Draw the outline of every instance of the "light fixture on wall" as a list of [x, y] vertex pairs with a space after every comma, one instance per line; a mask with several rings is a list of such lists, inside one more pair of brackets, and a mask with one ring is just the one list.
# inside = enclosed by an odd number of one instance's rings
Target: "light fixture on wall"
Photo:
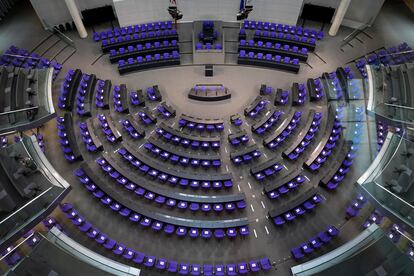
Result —
[[242, 20], [247, 19], [249, 14], [253, 9], [252, 0], [241, 0], [240, 11], [236, 14], [237, 20]]
[[175, 21], [179, 20], [183, 18], [183, 15], [181, 11], [179, 9], [178, 11], [176, 0], [170, 0], [170, 5], [167, 10], [171, 16]]

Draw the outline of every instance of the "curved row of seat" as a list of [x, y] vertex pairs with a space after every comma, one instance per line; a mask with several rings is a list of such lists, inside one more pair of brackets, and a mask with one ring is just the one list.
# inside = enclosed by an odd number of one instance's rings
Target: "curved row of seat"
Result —
[[245, 20], [243, 24], [244, 29], [258, 30], [273, 31], [288, 33], [292, 34], [296, 34], [300, 36], [316, 38], [319, 40], [323, 39], [324, 35], [324, 32], [308, 28], [304, 28], [300, 26], [268, 22], [257, 21], [253, 21]]
[[139, 139], [145, 137], [145, 130], [144, 130], [136, 124], [133, 118], [131, 117], [130, 117], [126, 119], [125, 118], [120, 120], [120, 122], [123, 126], [123, 129], [129, 134], [131, 138], [135, 139]]
[[298, 246], [291, 249], [292, 256], [293, 256], [295, 260], [299, 260], [301, 259], [306, 255], [310, 255], [313, 251], [318, 249], [325, 245], [327, 245], [331, 240], [337, 236], [338, 236], [340, 231], [335, 227], [333, 225], [329, 225], [327, 229], [328, 230], [320, 232], [317, 236], [316, 236], [312, 238], [307, 241], [302, 243]]
[[[327, 158], [331, 155], [332, 151], [335, 146], [337, 141], [340, 137], [342, 129], [342, 125], [340, 121], [336, 119], [334, 119], [332, 124], [328, 125], [324, 136], [309, 158], [305, 163], [304, 161], [304, 166], [312, 171], [316, 171], [326, 162]], [[330, 116], [331, 114], [327, 115]]]
[[[172, 192], [165, 188], [158, 187], [142, 179], [138, 181], [137, 177], [132, 178], [131, 174], [127, 174], [125, 170], [117, 164], [115, 160], [107, 155], [104, 155], [105, 164], [101, 159], [99, 164], [101, 168], [106, 174], [110, 176], [112, 180], [121, 185], [126, 189], [137, 196], [142, 197], [157, 204], [164, 205], [170, 208], [177, 208], [181, 210], [189, 210], [193, 212], [199, 211], [206, 212], [214, 211], [219, 213], [225, 210], [231, 212], [237, 209], [241, 210], [246, 208], [245, 197], [243, 193], [218, 196], [214, 196], [187, 194], [180, 192]], [[86, 184], [91, 180], [95, 179], [91, 173], [86, 173], [89, 169], [84, 166], [80, 166], [85, 172], [86, 176], [82, 175], [78, 178]]]
[[296, 160], [305, 150], [313, 140], [319, 129], [320, 124], [323, 116], [323, 112], [316, 112], [313, 110], [311, 110], [308, 116], [307, 122], [306, 122], [304, 127], [301, 131], [297, 136], [295, 142], [291, 144], [291, 146], [283, 152], [283, 156], [292, 160]]
[[308, 57], [308, 49], [304, 47], [301, 48], [299, 52], [299, 46], [292, 46], [287, 44], [283, 45], [279, 43], [266, 42], [260, 41], [260, 40], [256, 42], [252, 39], [247, 42], [243, 38], [239, 44], [239, 51], [244, 49], [247, 53], [251, 51], [256, 53], [260, 53], [284, 56], [288, 56], [292, 58], [296, 58], [302, 61], [306, 61]]
[[250, 139], [245, 130], [242, 130], [235, 133], [230, 134], [228, 135], [228, 139], [231, 145], [233, 146], [237, 146], [241, 144], [247, 144]]
[[100, 140], [96, 135], [93, 128], [92, 123], [92, 121], [88, 119], [86, 122], [81, 122], [79, 123], [80, 133], [82, 137], [82, 139], [86, 147], [89, 152], [96, 152], [99, 150], [103, 150], [103, 146]]
[[63, 151], [65, 159], [71, 162], [78, 160], [82, 160], [83, 158], [77, 144], [73, 126], [73, 122], [72, 117], [70, 113], [65, 113], [63, 117], [58, 117], [56, 118], [59, 142]]
[[[311, 101], [318, 101], [322, 99], [324, 94], [324, 88], [322, 82], [320, 78], [315, 78], [317, 79], [308, 79], [307, 84], [308, 89]], [[335, 81], [333, 81], [332, 84], [335, 84]], [[335, 76], [336, 78], [336, 73]]]
[[302, 116], [302, 112], [300, 111], [296, 111], [292, 113], [291, 113], [287, 119], [280, 125], [272, 135], [263, 140], [263, 144], [270, 149], [274, 149], [278, 147], [287, 137], [289, 137], [292, 132], [296, 127], [301, 120]]
[[172, 29], [172, 21], [161, 21], [159, 22], [153, 22], [133, 25], [120, 28], [116, 27], [112, 29], [104, 31], [98, 32], [100, 33], [96, 32], [93, 33], [93, 37], [94, 41], [98, 42], [100, 40], [118, 36], [125, 36], [129, 34], [131, 34], [149, 31], [155, 31], [168, 29]]
[[280, 226], [286, 223], [286, 222], [290, 222], [308, 212], [310, 212], [319, 204], [323, 201], [323, 198], [318, 194], [318, 190], [313, 187], [300, 194], [299, 196], [283, 205], [279, 208], [269, 211], [269, 217], [272, 219], [276, 226]]
[[270, 131], [276, 124], [281, 116], [282, 116], [283, 112], [280, 111], [273, 107], [266, 115], [257, 122], [252, 125], [251, 128], [253, 132], [259, 135], [261, 135], [268, 131]]
[[113, 103], [115, 111], [116, 111], [120, 113], [128, 113], [129, 110], [127, 102], [127, 88], [125, 84], [120, 84], [122, 85], [115, 85], [113, 89]]
[[264, 179], [273, 175], [281, 170], [282, 170], [283, 166], [280, 161], [278, 157], [274, 157], [264, 162], [250, 168], [250, 173], [254, 176], [256, 180], [264, 180]]
[[154, 124], [157, 122], [157, 118], [155, 117], [153, 113], [148, 107], [144, 107], [137, 113], [139, 118], [145, 125], [149, 125]]
[[81, 70], [77, 69], [76, 70], [70, 69], [66, 75], [65, 74], [65, 79], [62, 85], [60, 93], [58, 100], [58, 107], [62, 109], [71, 110], [72, 110], [73, 105], [79, 83], [82, 77], [82, 73]]
[[118, 69], [121, 74], [141, 70], [154, 68], [159, 67], [176, 65], [180, 65], [180, 55], [178, 51], [174, 51], [170, 52], [164, 52], [163, 54], [157, 53], [152, 55], [148, 54], [145, 57], [141, 56], [137, 56], [136, 58], [129, 58], [125, 61], [124, 59], [120, 59], [118, 63]]
[[158, 53], [162, 54], [165, 52], [171, 52], [179, 50], [177, 40], [168, 41], [167, 39], [163, 41], [156, 41], [152, 43], [150, 42], [144, 43], [146, 44], [129, 45], [125, 48], [121, 47], [117, 49], [111, 49], [109, 54], [109, 58], [111, 63], [115, 63], [121, 59], [135, 58], [138, 56], [145, 56], [148, 54], [154, 54]]
[[105, 80], [105, 81], [98, 79], [96, 87], [95, 104], [97, 108], [102, 108], [106, 109], [109, 108], [109, 97], [112, 86], [112, 84], [110, 80]]
[[162, 122], [155, 131], [159, 137], [162, 137], [165, 141], [170, 142], [176, 145], [180, 145], [186, 148], [190, 147], [193, 149], [198, 149], [200, 148], [205, 150], [212, 149], [220, 149], [220, 137], [216, 137], [198, 136], [186, 134], [169, 126]]
[[89, 75], [87, 74], [83, 74], [79, 83], [77, 96], [76, 97], [77, 101], [76, 102], [76, 110], [78, 115], [81, 116], [91, 116], [91, 109], [93, 93], [97, 80], [96, 76], [93, 74]]
[[220, 132], [224, 130], [224, 123], [222, 120], [216, 119], [206, 119], [196, 118], [182, 114], [180, 118], [178, 124], [180, 127], [184, 127], [189, 130], [192, 131], [196, 129], [200, 132], [204, 131], [205, 130], [209, 132], [215, 131], [215, 130]]
[[265, 99], [265, 98], [261, 96], [257, 96], [253, 102], [247, 107], [244, 109], [244, 113], [245, 115], [250, 117], [253, 118], [260, 114], [266, 107], [269, 103], [269, 101]]
[[300, 67], [299, 62], [297, 58], [292, 59], [288, 56], [284, 56], [282, 59], [282, 56], [278, 55], [273, 56], [273, 55], [269, 53], [265, 55], [262, 52], [256, 53], [250, 50], [247, 55], [245, 50], [240, 50], [238, 58], [238, 64], [248, 65], [252, 65], [272, 68], [289, 71], [290, 72], [298, 73]]
[[147, 150], [155, 156], [160, 158], [165, 161], [169, 160], [172, 164], [179, 164], [185, 167], [189, 165], [195, 168], [201, 167], [206, 169], [211, 167], [215, 168], [219, 168], [221, 165], [220, 157], [218, 154], [212, 155], [207, 155], [193, 154], [188, 152], [178, 151], [171, 145], [160, 142], [156, 139], [150, 137], [144, 145]]
[[234, 164], [239, 165], [237, 164], [247, 163], [253, 160], [258, 158], [262, 155], [257, 145], [253, 143], [253, 145], [248, 146], [230, 152], [230, 158]]
[[279, 180], [276, 182], [265, 185], [264, 189], [264, 193], [267, 195], [269, 199], [275, 199], [282, 195], [285, 195], [293, 191], [295, 191], [308, 181], [310, 181], [304, 177], [303, 173], [298, 169], [289, 172]]
[[172, 37], [177, 38], [177, 29], [165, 29], [167, 30], [162, 30], [143, 32], [139, 33], [129, 34], [111, 37], [112, 38], [102, 40], [102, 49], [106, 52], [105, 50], [113, 49], [113, 47], [107, 47], [110, 46], [123, 46], [122, 44], [129, 45], [133, 43], [135, 44], [141, 41], [146, 43], [148, 41], [152, 41], [152, 39], [160, 40], [167, 39], [167, 37]]
[[172, 117], [175, 117], [176, 113], [175, 109], [171, 106], [167, 104], [164, 102], [161, 103], [161, 104], [156, 107], [157, 112], [165, 119], [168, 119]]
[[292, 86], [292, 101], [293, 105], [304, 105], [306, 101], [308, 93], [307, 90], [306, 86], [303, 84], [293, 83]]
[[365, 206], [368, 201], [367, 200], [363, 195], [359, 194], [356, 199], [351, 202], [351, 205], [346, 208], [346, 218], [349, 219], [354, 217], [358, 215], [361, 209]]
[[365, 69], [365, 65], [369, 64], [370, 65], [378, 65], [382, 64], [387, 65], [395, 65], [405, 63], [414, 62], [414, 55], [411, 47], [409, 47], [407, 43], [404, 42], [396, 46], [391, 47], [384, 51], [379, 51], [378, 54], [374, 53], [366, 57], [356, 60], [355, 63], [363, 78], [367, 79], [368, 77], [367, 73]]
[[54, 81], [62, 69], [63, 65], [55, 60], [50, 60], [44, 57], [42, 57], [32, 51], [31, 53], [27, 50], [11, 45], [4, 53], [0, 58], [0, 66], [4, 65], [7, 66], [11, 65], [17, 67], [21, 67], [27, 69], [37, 69], [52, 68], [54, 69], [52, 78]]
[[114, 125], [110, 115], [108, 114], [98, 114], [97, 116], [98, 124], [100, 125], [101, 129], [105, 136], [108, 141], [112, 143], [116, 143], [118, 141], [122, 140], [122, 136], [119, 131], [118, 131]]
[[91, 172], [85, 173], [85, 167], [74, 171], [81, 182], [90, 193], [102, 204], [116, 213], [132, 222], [136, 223], [145, 228], [151, 227], [155, 232], [161, 232], [162, 229], [166, 234], [171, 234], [175, 233], [178, 237], [184, 237], [188, 235], [191, 239], [200, 237], [205, 239], [209, 239], [213, 237], [220, 239], [225, 237], [232, 238], [239, 236], [244, 237], [249, 235], [249, 230], [247, 226], [248, 219], [244, 217], [235, 219], [217, 220], [200, 220], [188, 219], [181, 217], [177, 217], [157, 212], [151, 207], [146, 208], [138, 202], [126, 199], [105, 185], [99, 186], [96, 182], [92, 182], [88, 176]]
[[316, 39], [303, 36], [302, 37], [296, 34], [295, 35], [283, 33], [283, 32], [268, 31], [264, 31], [256, 30], [254, 34], [254, 40], [257, 41], [270, 42], [275, 43], [288, 44], [292, 46], [305, 47], [310, 51], [314, 51], [316, 46]]
[[232, 174], [230, 173], [202, 174], [179, 171], [162, 165], [147, 157], [137, 151], [127, 143], [123, 143], [123, 147], [118, 150], [118, 152], [123, 158], [127, 162], [133, 167], [145, 175], [153, 179], [157, 178], [160, 182], [167, 182], [173, 185], [177, 185], [185, 187], [188, 186], [194, 188], [199, 188], [208, 189], [212, 188], [214, 189], [229, 188], [233, 187]]
[[268, 258], [264, 258], [247, 262], [243, 262], [236, 264], [230, 264], [226, 265], [220, 264], [214, 265], [206, 264], [202, 265], [196, 264], [180, 263], [180, 264], [175, 261], [148, 255], [128, 247], [121, 242], [117, 242], [101, 232], [89, 222], [85, 220], [83, 216], [69, 203], [65, 203], [60, 206], [61, 209], [76, 227], [88, 237], [104, 248], [111, 251], [116, 256], [120, 256], [125, 261], [131, 261], [138, 265], [142, 265], [147, 268], [153, 268], [159, 271], [165, 271], [171, 273], [177, 273], [181, 275], [201, 275], [210, 276], [214, 275], [218, 276], [244, 274], [250, 272], [269, 271], [272, 267]]

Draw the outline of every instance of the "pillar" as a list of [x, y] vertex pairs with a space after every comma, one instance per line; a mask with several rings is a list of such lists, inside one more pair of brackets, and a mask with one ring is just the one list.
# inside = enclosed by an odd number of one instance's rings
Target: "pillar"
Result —
[[329, 35], [334, 36], [336, 35], [339, 28], [342, 23], [344, 17], [350, 4], [351, 0], [341, 0], [340, 4], [336, 11], [331, 27], [329, 30]]
[[65, 2], [71, 15], [74, 22], [78, 31], [80, 37], [82, 38], [86, 38], [87, 36], [87, 32], [81, 18], [80, 13], [75, 2], [75, 0], [65, 0]]

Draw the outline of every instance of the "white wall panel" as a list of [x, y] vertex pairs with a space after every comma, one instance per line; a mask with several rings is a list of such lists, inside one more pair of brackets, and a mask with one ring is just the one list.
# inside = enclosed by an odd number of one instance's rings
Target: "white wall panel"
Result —
[[296, 25], [303, 3], [303, 0], [254, 0], [253, 3], [254, 9], [250, 15], [248, 19], [255, 20], [266, 21], [282, 23], [287, 24]]
[[[124, 26], [160, 20], [172, 20], [167, 11], [168, 5], [168, 0], [114, 0], [114, 4], [119, 21], [121, 26]], [[183, 12], [183, 21], [190, 21], [210, 19], [215, 20], [232, 21], [236, 21], [236, 15], [239, 9], [240, 4], [240, 0], [178, 0], [178, 9]], [[295, 24], [301, 9], [303, 0], [253, 0], [254, 9], [248, 19], [265, 20], [284, 23]]]
[[[166, 20], [171, 20], [170, 16], [167, 11], [169, 0], [77, 0], [78, 6], [80, 10], [89, 9], [106, 5], [114, 5], [121, 26], [132, 25], [138, 23]], [[339, 4], [340, 0], [253, 0], [254, 9], [250, 15], [249, 19], [284, 23], [289, 24], [296, 24], [299, 15], [304, 2], [309, 3], [337, 8]], [[228, 21], [235, 21], [240, 4], [240, 0], [178, 0], [178, 7], [184, 13], [183, 21], [189, 21], [209, 19]], [[48, 25], [57, 25], [63, 22], [72, 21], [64, 1], [60, 0], [30, 0], [40, 19]], [[344, 20], [345, 25], [365, 24], [371, 18], [375, 18], [382, 6], [384, 0], [352, 0], [351, 4]]]
[[[72, 21], [72, 19], [65, 3], [65, 1], [61, 0], [30, 0], [33, 7], [41, 20], [48, 26], [53, 26]], [[87, 9], [95, 8], [107, 5], [112, 5], [114, 0], [76, 0], [78, 7], [80, 11]]]
[[64, 22], [68, 22], [72, 20], [71, 16], [64, 1], [48, 0], [31, 0], [31, 3], [37, 14], [39, 18], [45, 26], [53, 26], [58, 25]]
[[[352, 0], [343, 21], [343, 25], [354, 28], [358, 28], [362, 25], [369, 23], [371, 19], [375, 19], [380, 11], [383, 4], [386, 0]], [[335, 9], [338, 7], [341, 0], [305, 0], [304, 3], [308, 3], [327, 7], [331, 7]]]

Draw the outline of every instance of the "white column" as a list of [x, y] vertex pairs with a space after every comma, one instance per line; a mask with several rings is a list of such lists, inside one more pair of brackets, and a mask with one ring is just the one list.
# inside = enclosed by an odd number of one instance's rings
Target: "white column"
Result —
[[87, 36], [87, 32], [85, 28], [81, 18], [80, 13], [75, 2], [75, 0], [65, 0], [65, 2], [71, 15], [74, 22], [78, 31], [80, 37], [82, 38], [86, 38]]
[[329, 35], [334, 36], [336, 35], [339, 28], [342, 23], [343, 19], [350, 4], [351, 0], [341, 0], [340, 4], [336, 11], [331, 27], [329, 30]]

